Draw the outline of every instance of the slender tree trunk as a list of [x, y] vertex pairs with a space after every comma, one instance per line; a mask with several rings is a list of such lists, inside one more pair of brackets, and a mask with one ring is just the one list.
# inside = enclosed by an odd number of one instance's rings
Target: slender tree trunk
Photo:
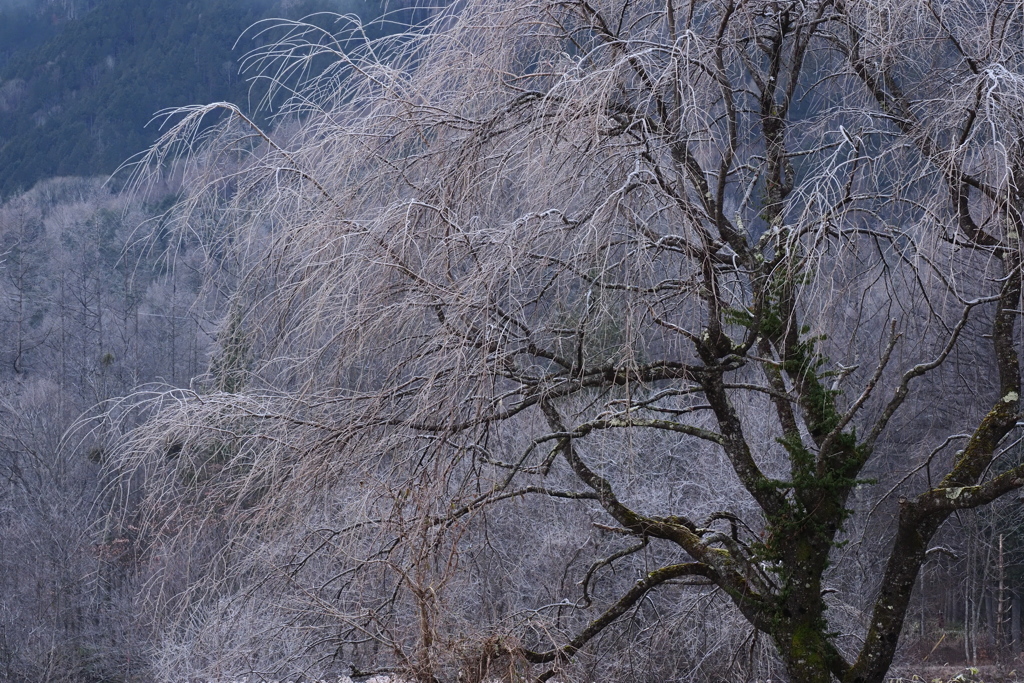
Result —
[[1004, 537], [1001, 533], [998, 538], [998, 563], [997, 567], [998, 571], [998, 586], [996, 620], [996, 649], [997, 663], [1001, 663], [1004, 650], [1006, 646], [1006, 639], [1005, 628], [1007, 609], [1007, 600], [1005, 584], [1005, 564], [1003, 548], [1003, 541]]

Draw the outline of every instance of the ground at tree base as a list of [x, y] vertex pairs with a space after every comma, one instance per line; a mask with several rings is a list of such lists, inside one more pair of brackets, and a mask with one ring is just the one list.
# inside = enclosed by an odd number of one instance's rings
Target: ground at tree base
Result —
[[922, 664], [914, 666], [905, 666], [895, 667], [886, 678], [887, 683], [1024, 683], [1024, 662], [1016, 661], [1002, 665], [987, 664], [974, 666]]
[[[1024, 683], [1024, 658], [1009, 664], [1002, 665], [986, 664], [976, 666], [921, 664], [913, 666], [906, 665], [895, 667], [886, 678], [886, 683]], [[409, 683], [406, 679], [384, 675], [358, 676], [354, 678], [345, 675], [338, 677], [285, 679], [269, 681], [272, 683], [340, 683]], [[774, 677], [769, 679], [757, 679], [751, 683], [778, 683]], [[230, 683], [250, 683], [249, 679], [244, 678]], [[500, 683], [500, 679], [494, 679], [491, 683]], [[552, 683], [559, 683], [558, 679], [553, 679]]]

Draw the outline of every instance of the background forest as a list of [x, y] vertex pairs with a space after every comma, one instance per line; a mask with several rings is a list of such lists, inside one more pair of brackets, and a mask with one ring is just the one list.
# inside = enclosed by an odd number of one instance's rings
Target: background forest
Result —
[[[880, 159], [919, 173], [930, 154], [912, 150], [938, 127], [933, 86], [973, 75], [978, 103], [1005, 83], [944, 20], [970, 3], [920, 3], [918, 53], [891, 44], [863, 62], [913, 65], [882, 84], [867, 103], [820, 86], [838, 72], [826, 47], [809, 60], [781, 115], [758, 78], [762, 64], [743, 51], [767, 53], [813, 11], [855, 35], [854, 20], [837, 19], [843, 3], [710, 3], [690, 6], [686, 35], [669, 37], [674, 3], [466, 3], [437, 7], [337, 0], [0, 0], [0, 681], [254, 680], [397, 674], [421, 680], [751, 681], [801, 679], [777, 641], [745, 620], [719, 575], [674, 575], [585, 638], [574, 641], [673, 557], [650, 528], [632, 530], [599, 488], [627, 490], [630, 504], [658, 523], [688, 525], [652, 510], [692, 504], [703, 544], [755, 559], [770, 585], [782, 562], [771, 555], [772, 526], [739, 481], [693, 388], [629, 373], [660, 353], [685, 358], [682, 337], [704, 364], [730, 357], [681, 325], [713, 326], [718, 315], [737, 350], [745, 333], [762, 324], [754, 267], [726, 237], [698, 258], [676, 234], [651, 236], [693, 213], [658, 204], [693, 176], [693, 165], [712, 165], [729, 111], [719, 98], [679, 94], [673, 115], [694, 124], [687, 161], [677, 148], [658, 149], [656, 80], [646, 81], [637, 61], [674, 73], [714, 62], [699, 50], [669, 68], [649, 55], [672, 43], [738, 34], [736, 63], [721, 67], [738, 84], [734, 116], [755, 141], [730, 146], [722, 180], [695, 192], [695, 206], [715, 193], [770, 261], [783, 252], [783, 226], [810, 240], [813, 266], [790, 273], [790, 286], [814, 285], [800, 304], [800, 349], [811, 349], [829, 400], [845, 410], [867, 385], [851, 438], [863, 438], [885, 405], [871, 403], [873, 386], [893, 392], [900, 378], [890, 367], [911, 368], [942, 352], [939, 371], [921, 377], [849, 489], [818, 599], [828, 607], [829, 640], [856, 653], [870, 625], [898, 518], [907, 499], [932, 489], [984, 420], [995, 377], [989, 312], [967, 315], [994, 300], [976, 289], [1013, 278], [992, 266], [1002, 247], [958, 237], [928, 252], [911, 228], [887, 239], [878, 225], [978, 224], [991, 232], [999, 215], [1017, 215], [983, 192], [1015, 148], [994, 131], [953, 142], [948, 130], [933, 134], [952, 150], [937, 166], [963, 164], [981, 178], [960, 205], [924, 170], [907, 182]], [[925, 664], [1024, 666], [1024, 510], [1016, 489], [987, 506], [956, 509], [930, 540], [900, 632], [896, 671]], [[765, 385], [763, 396], [738, 400], [741, 417], [755, 426], [760, 463], [791, 501], [792, 434], [778, 432], [770, 416], [781, 394], [798, 406], [804, 391], [780, 341], [742, 351], [767, 370], [738, 375], [730, 390]], [[823, 195], [871, 246], [832, 251], [800, 232], [804, 213]], [[687, 308], [707, 293], [661, 260], [666, 252], [721, 276], [722, 312]], [[908, 92], [928, 135], [903, 130], [889, 121], [902, 84], [931, 68], [943, 74]], [[1024, 461], [1015, 425], [999, 444], [984, 473], [1015, 471]], [[623, 50], [638, 50], [603, 63], [601, 13], [615, 8]], [[756, 141], [765, 120], [788, 116], [798, 131], [786, 144]], [[1024, 20], [998, 2], [978, 5], [1012, 37]], [[632, 410], [658, 413], [654, 433], [616, 437], [611, 427], [635, 427]], [[587, 440], [602, 485], [574, 454], [572, 443]], [[559, 404], [506, 388], [548, 383]], [[810, 417], [800, 417], [797, 438], [823, 447]], [[827, 192], [811, 187], [818, 169], [836, 164]], [[237, 104], [182, 110], [151, 123], [166, 108], [218, 101]], [[917, 345], [896, 345], [917, 332], [940, 330]], [[366, 24], [317, 13], [356, 13]], [[130, 157], [142, 161], [107, 179]], [[272, 31], [253, 22], [279, 16]], [[1020, 71], [1016, 52], [1001, 67]]]

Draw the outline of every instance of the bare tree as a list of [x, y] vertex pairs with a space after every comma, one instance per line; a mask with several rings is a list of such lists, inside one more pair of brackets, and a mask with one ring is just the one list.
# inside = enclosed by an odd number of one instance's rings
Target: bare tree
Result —
[[[1002, 465], [1000, 446], [1020, 418], [1021, 199], [1024, 23], [1013, 3], [924, 0], [714, 0], [703, 3], [579, 0], [502, 3], [469, 0], [436, 12], [422, 28], [346, 51], [344, 39], [301, 23], [284, 25], [287, 36], [247, 58], [256, 75], [293, 90], [292, 123], [269, 135], [229, 104], [191, 109], [150, 154], [153, 165], [193, 145], [189, 215], [200, 220], [234, 295], [212, 388], [156, 397], [147, 427], [128, 435], [119, 462], [150, 524], [145, 546], [168, 568], [175, 549], [208, 548], [206, 571], [169, 592], [192, 625], [230, 595], [281, 596], [278, 627], [252, 631], [252, 669], [322, 638], [336, 654], [387, 663], [428, 682], [451, 675], [452, 634], [478, 633], [474, 671], [527, 671], [545, 681], [627, 623], [642, 624], [645, 599], [716, 588], [743, 618], [772, 641], [793, 682], [880, 682], [893, 661], [913, 588], [933, 536], [953, 512], [989, 503], [1024, 483], [1024, 469]], [[487, 587], [461, 580], [486, 558], [526, 584], [488, 619], [466, 595]], [[851, 589], [847, 529], [886, 536], [867, 546], [877, 575]], [[199, 140], [199, 121], [216, 106], [229, 109], [231, 121]], [[627, 562], [640, 573], [595, 584], [613, 564]], [[892, 526], [863, 522], [876, 509], [893, 510]], [[545, 550], [570, 538], [580, 552]], [[521, 566], [535, 556], [544, 565], [533, 576]], [[515, 542], [509, 557], [485, 546]], [[251, 602], [231, 602], [236, 620]]]

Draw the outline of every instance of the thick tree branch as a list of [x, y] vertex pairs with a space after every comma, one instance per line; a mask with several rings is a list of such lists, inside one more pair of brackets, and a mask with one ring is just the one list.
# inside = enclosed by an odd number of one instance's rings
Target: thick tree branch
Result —
[[[648, 573], [631, 587], [619, 600], [596, 619], [592, 621], [575, 637], [569, 643], [554, 649], [540, 652], [524, 649], [518, 652], [528, 661], [535, 664], [548, 663], [560, 658], [570, 658], [591, 640], [636, 604], [652, 589], [670, 580], [687, 576], [699, 576], [714, 580], [716, 572], [710, 567], [702, 563], [694, 562], [667, 566]], [[548, 680], [542, 676], [540, 680]]]

